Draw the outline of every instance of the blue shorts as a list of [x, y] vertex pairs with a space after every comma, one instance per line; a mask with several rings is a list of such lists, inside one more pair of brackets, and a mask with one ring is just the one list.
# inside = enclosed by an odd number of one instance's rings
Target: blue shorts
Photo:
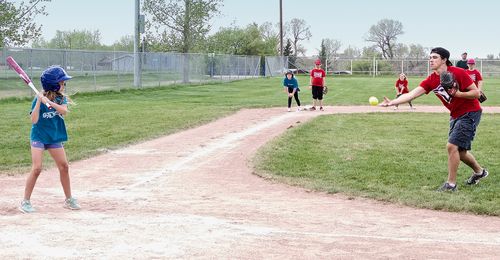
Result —
[[63, 148], [63, 144], [61, 143], [45, 144], [41, 142], [32, 140], [31, 143], [31, 147], [47, 150], [48, 149], [52, 149]]
[[478, 125], [479, 125], [482, 113], [482, 110], [478, 110], [480, 111], [469, 112], [463, 115], [458, 118], [450, 120], [450, 128], [448, 142], [455, 145], [459, 147], [459, 150], [471, 150], [471, 144], [474, 138], [476, 131]]

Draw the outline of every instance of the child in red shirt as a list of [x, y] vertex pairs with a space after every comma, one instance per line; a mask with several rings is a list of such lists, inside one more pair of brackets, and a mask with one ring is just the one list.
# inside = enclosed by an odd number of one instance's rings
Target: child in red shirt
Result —
[[316, 106], [319, 102], [320, 107], [320, 110], [323, 111], [323, 92], [326, 73], [325, 72], [321, 67], [321, 60], [317, 59], [315, 62], [315, 67], [310, 73], [310, 86], [312, 90], [313, 104], [313, 105], [310, 110], [316, 110]]
[[[467, 62], [468, 68], [466, 71], [466, 72], [471, 78], [474, 83], [479, 90], [482, 96], [483, 94], [484, 96], [482, 88], [483, 84], [483, 80], [480, 72], [476, 69], [475, 68], [475, 60], [471, 58]], [[481, 100], [480, 98], [480, 102], [482, 102], [485, 100]]]
[[[397, 80], [395, 85], [396, 93], [396, 98], [402, 95], [402, 94], [409, 93], [407, 77], [406, 76], [403, 72], [399, 76], [398, 80]], [[412, 105], [411, 101], [407, 102], [409, 103], [410, 109], [414, 109], [414, 107]], [[395, 105], [394, 109], [396, 110], [398, 109], [398, 105]]]

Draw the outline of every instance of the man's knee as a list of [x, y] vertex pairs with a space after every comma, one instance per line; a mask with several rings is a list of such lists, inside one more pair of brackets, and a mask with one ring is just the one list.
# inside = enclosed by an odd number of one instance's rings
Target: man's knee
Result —
[[447, 143], [447, 150], [449, 154], [454, 153], [455, 153], [459, 152], [459, 148], [458, 146], [451, 143]]

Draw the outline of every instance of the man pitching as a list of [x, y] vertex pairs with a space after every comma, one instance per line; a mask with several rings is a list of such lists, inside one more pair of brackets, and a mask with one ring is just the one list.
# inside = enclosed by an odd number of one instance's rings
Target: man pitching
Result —
[[477, 184], [479, 180], [488, 176], [488, 171], [479, 165], [474, 156], [469, 152], [476, 130], [481, 118], [482, 110], [478, 100], [480, 93], [476, 86], [464, 70], [453, 66], [449, 60], [450, 54], [448, 50], [439, 47], [431, 50], [429, 60], [430, 66], [433, 71], [433, 73], [420, 83], [420, 85], [408, 93], [404, 94], [392, 101], [385, 97], [380, 106], [392, 106], [408, 102], [424, 94], [427, 94], [432, 91], [450, 111], [450, 128], [447, 146], [448, 158], [448, 179], [437, 191], [457, 191], [456, 178], [460, 160], [474, 170], [471, 176], [465, 183], [471, 185]]

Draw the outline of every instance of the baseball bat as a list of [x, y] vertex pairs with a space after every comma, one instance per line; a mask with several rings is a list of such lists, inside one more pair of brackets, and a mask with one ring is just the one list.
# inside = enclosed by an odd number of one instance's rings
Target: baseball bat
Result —
[[[12, 69], [16, 71], [16, 72], [25, 83], [38, 95], [39, 93], [39, 91], [38, 91], [29, 77], [25, 72], [17, 63], [11, 56], [8, 56], [6, 60], [9, 65]], [[48, 102], [49, 101], [45, 102], [45, 104], [50, 110], [51, 106]]]

